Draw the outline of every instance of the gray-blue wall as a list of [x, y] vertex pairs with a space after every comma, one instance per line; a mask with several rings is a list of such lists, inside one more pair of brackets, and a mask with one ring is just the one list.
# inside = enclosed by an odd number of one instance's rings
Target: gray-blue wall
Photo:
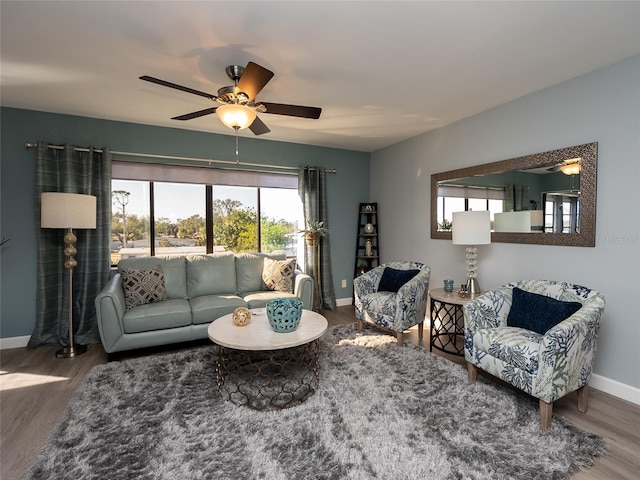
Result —
[[[235, 138], [231, 135], [219, 135], [207, 133], [8, 108], [2, 108], [0, 113], [1, 157], [1, 234], [12, 239], [0, 249], [1, 274], [0, 293], [0, 339], [31, 335], [35, 323], [36, 255], [36, 220], [34, 216], [33, 192], [35, 152], [25, 148], [24, 143], [41, 140], [54, 144], [69, 143], [80, 146], [108, 147], [112, 150], [226, 160], [235, 160]], [[337, 299], [351, 299], [359, 202], [369, 202], [369, 153], [256, 139], [243, 132], [240, 139], [240, 161], [290, 166], [307, 165], [322, 166], [337, 170], [336, 174], [328, 174], [329, 222], [334, 284]], [[341, 288], [341, 279], [347, 279], [347, 288]]]
[[459, 284], [466, 276], [463, 247], [452, 245], [450, 241], [431, 239], [429, 227], [430, 197], [430, 178], [432, 174], [590, 142], [598, 142], [596, 247], [592, 248], [497, 243], [479, 247], [479, 280], [482, 288], [490, 289], [514, 280], [539, 278], [569, 281], [596, 289], [605, 295], [606, 303], [594, 373], [614, 382], [606, 382], [609, 391], [615, 391], [617, 382], [635, 388], [635, 400], [640, 399], [639, 347], [640, 343], [640, 220], [638, 192], [640, 184], [640, 55], [617, 64], [546, 89], [440, 129], [373, 153], [371, 161], [372, 183], [372, 201], [379, 201], [381, 218], [385, 218], [385, 227], [381, 232], [383, 261], [405, 257], [425, 262], [432, 267], [432, 286], [441, 286], [444, 278], [455, 278]]

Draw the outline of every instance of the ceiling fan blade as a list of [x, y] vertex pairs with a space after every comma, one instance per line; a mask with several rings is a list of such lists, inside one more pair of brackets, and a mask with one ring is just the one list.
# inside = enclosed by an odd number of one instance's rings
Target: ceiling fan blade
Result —
[[163, 86], [179, 90], [185, 92], [205, 97], [214, 100], [217, 98], [216, 96], [208, 93], [193, 89], [153, 77], [144, 75], [138, 78], [142, 80], [157, 84]]
[[318, 119], [321, 115], [322, 109], [318, 107], [300, 106], [266, 102], [259, 102], [267, 108], [266, 113], [298, 117], [314, 119]]
[[265, 123], [260, 120], [260, 118], [256, 117], [252, 124], [248, 127], [255, 135], [259, 135], [267, 133], [271, 132], [270, 131], [270, 130], [266, 125]]
[[212, 107], [203, 110], [197, 111], [182, 115], [174, 117], [172, 117], [172, 120], [188, 120], [193, 119], [207, 115], [215, 113], [218, 107]]
[[249, 62], [246, 67], [244, 72], [238, 82], [237, 86], [237, 90], [243, 92], [248, 95], [251, 102], [270, 80], [274, 76], [273, 72], [253, 62]]

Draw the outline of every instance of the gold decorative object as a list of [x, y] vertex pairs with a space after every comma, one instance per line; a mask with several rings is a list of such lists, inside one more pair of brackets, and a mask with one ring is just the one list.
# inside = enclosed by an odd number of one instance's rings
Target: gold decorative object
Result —
[[232, 318], [234, 325], [239, 326], [243, 326], [247, 325], [250, 321], [251, 317], [251, 313], [249, 309], [245, 307], [237, 307], [232, 314]]

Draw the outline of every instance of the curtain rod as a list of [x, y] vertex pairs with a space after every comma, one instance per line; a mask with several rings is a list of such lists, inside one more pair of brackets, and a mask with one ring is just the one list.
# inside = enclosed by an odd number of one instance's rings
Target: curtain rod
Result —
[[[238, 165], [243, 166], [280, 169], [287, 170], [299, 170], [299, 167], [265, 164], [251, 163], [230, 161], [210, 159], [191, 157], [173, 156], [130, 152], [118, 151], [110, 151], [111, 155], [116, 155], [132, 157], [147, 158], [151, 158], [167, 160], [190, 161], [231, 165], [236, 166]], [[31, 142], [25, 142], [25, 148], [33, 148], [37, 147], [37, 143]], [[61, 150], [65, 147], [58, 145], [53, 145], [49, 144], [48, 148]], [[75, 151], [88, 152], [89, 148], [74, 147]], [[336, 173], [336, 169], [326, 169], [326, 173]], [[102, 153], [102, 149], [93, 149], [94, 152]]]

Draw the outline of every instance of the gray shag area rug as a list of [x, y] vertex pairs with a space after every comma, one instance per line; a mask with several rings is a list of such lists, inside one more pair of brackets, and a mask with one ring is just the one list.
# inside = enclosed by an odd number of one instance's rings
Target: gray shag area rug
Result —
[[540, 433], [538, 403], [527, 396], [480, 378], [476, 384], [468, 385], [464, 368], [414, 345], [398, 348], [394, 337], [370, 329], [358, 336], [354, 324], [331, 328], [320, 341], [321, 371], [318, 389], [301, 405], [278, 411], [258, 411], [221, 400], [216, 388], [214, 348], [209, 346], [181, 352], [110, 363], [94, 367], [68, 407], [62, 421], [28, 473], [28, 479], [264, 479], [269, 480], [358, 479], [561, 479], [592, 465], [594, 457], [606, 453], [605, 441], [599, 436], [584, 431], [555, 415], [550, 432]]

